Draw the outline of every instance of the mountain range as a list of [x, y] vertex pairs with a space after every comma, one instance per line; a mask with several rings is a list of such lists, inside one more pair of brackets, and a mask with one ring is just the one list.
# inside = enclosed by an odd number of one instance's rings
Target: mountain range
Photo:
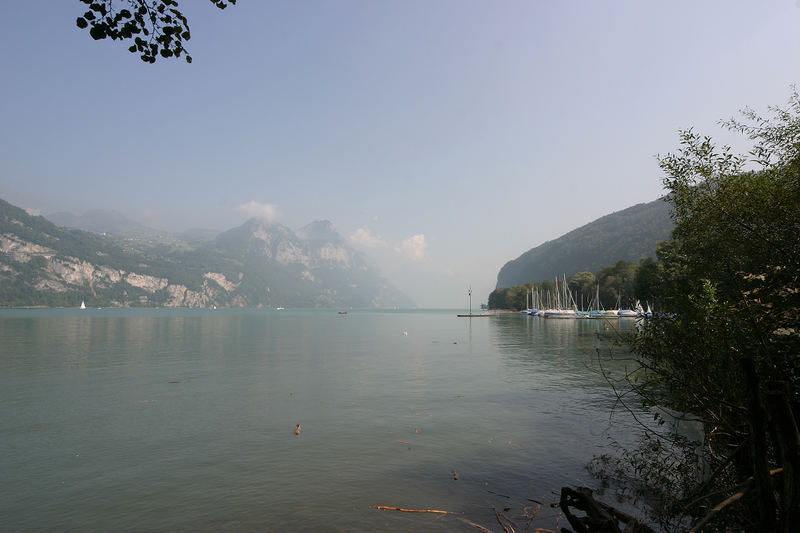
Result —
[[147, 228], [112, 212], [95, 211], [78, 218], [65, 212], [52, 215], [61, 225], [0, 200], [0, 307], [25, 306], [77, 306], [84, 300], [88, 306], [240, 307], [412, 307], [414, 303], [382, 277], [361, 253], [349, 246], [329, 221], [316, 221], [295, 232], [283, 225], [252, 219], [241, 226], [219, 234], [197, 231], [181, 235], [172, 235]]
[[506, 288], [551, 279], [564, 274], [570, 276], [578, 272], [596, 272], [621, 260], [636, 262], [645, 257], [655, 258], [657, 242], [669, 239], [673, 226], [668, 203], [663, 198], [647, 203], [642, 203], [602, 217], [551, 241], [546, 242], [527, 251], [504, 265], [498, 273], [496, 288]]

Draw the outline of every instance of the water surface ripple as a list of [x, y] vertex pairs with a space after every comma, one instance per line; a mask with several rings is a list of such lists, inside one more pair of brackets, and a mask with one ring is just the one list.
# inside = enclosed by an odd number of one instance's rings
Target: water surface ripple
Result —
[[[609, 350], [604, 321], [550, 321], [515, 315], [475, 319], [457, 318], [455, 311], [354, 311], [196, 310], [10, 310], [0, 311], [0, 454], [0, 531], [475, 531], [463, 518], [496, 530], [493, 508], [511, 507], [507, 514], [522, 525], [528, 498], [550, 503], [562, 485], [595, 484], [585, 471], [586, 461], [606, 447], [613, 396], [591, 360], [597, 349]], [[375, 510], [375, 505], [452, 510], [463, 514], [442, 517]], [[551, 528], [558, 511], [545, 508], [536, 524]]]

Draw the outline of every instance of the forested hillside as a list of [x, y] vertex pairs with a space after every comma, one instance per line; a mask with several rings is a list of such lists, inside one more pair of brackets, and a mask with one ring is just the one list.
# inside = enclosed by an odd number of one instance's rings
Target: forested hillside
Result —
[[569, 276], [579, 272], [596, 272], [605, 266], [614, 264], [619, 261], [637, 262], [644, 257], [656, 258], [656, 246], [658, 242], [668, 239], [673, 226], [669, 213], [669, 206], [662, 198], [655, 201], [636, 205], [618, 212], [607, 215], [553, 240], [537, 246], [505, 264], [498, 273], [497, 288], [511, 287], [535, 281], [547, 280], [565, 274]]

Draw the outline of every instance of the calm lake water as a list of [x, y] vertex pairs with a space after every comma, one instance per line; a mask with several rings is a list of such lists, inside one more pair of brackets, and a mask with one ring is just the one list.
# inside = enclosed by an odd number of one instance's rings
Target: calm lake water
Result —
[[[3, 310], [0, 314], [0, 531], [477, 531], [466, 520], [500, 532], [492, 507], [504, 512], [524, 532], [526, 507], [537, 507], [530, 499], [545, 503], [533, 525], [553, 529], [560, 512], [549, 507], [563, 485], [598, 485], [584, 468], [589, 459], [606, 448], [609, 438], [634, 430], [609, 419], [614, 397], [592, 360], [598, 348], [607, 352], [609, 323], [599, 320], [545, 320], [516, 315], [475, 319], [457, 318], [455, 311], [353, 311], [197, 310]], [[376, 505], [455, 511], [455, 515], [414, 514], [374, 509]]]

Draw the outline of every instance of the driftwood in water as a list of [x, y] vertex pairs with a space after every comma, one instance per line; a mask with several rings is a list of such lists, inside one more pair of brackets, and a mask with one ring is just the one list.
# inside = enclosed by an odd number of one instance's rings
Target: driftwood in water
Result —
[[458, 514], [450, 511], [441, 510], [427, 509], [412, 509], [395, 507], [387, 506], [372, 506], [376, 509], [385, 510], [391, 510], [403, 512], [414, 513], [425, 513], [448, 514]]
[[493, 533], [489, 529], [481, 525], [471, 521], [464, 518], [459, 518], [457, 519], [468, 525], [477, 529], [483, 533]]
[[[591, 489], [584, 487], [573, 489], [564, 486], [561, 490], [560, 507], [570, 524], [577, 533], [655, 533], [652, 529], [637, 519], [606, 504], [595, 500]], [[580, 517], [575, 515], [572, 510], [579, 510], [584, 512], [586, 516]], [[619, 522], [626, 524], [625, 529], [621, 530], [619, 526]]]
[[[495, 508], [493, 508], [496, 518], [497, 522], [501, 525], [505, 533], [516, 533], [516, 532], [513, 526], [513, 522], [504, 514], [500, 512]], [[503, 518], [507, 523], [507, 524], [503, 522]]]
[[541, 508], [541, 504], [538, 502], [536, 508], [530, 513], [528, 507], [524, 508], [525, 515], [529, 517], [529, 518], [526, 524], [526, 530], [525, 528], [526, 533], [530, 530], [530, 527], [532, 522]]

